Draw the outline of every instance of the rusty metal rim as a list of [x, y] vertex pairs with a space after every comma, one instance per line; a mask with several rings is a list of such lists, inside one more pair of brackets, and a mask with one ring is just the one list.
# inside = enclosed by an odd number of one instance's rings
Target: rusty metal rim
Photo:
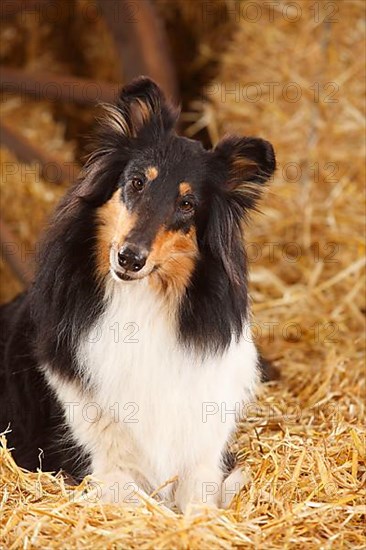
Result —
[[1, 143], [15, 153], [18, 158], [25, 163], [31, 163], [35, 161], [40, 164], [40, 172], [43, 177], [52, 183], [59, 184], [65, 182], [71, 183], [75, 181], [79, 168], [78, 164], [74, 162], [67, 163], [50, 154], [45, 152], [38, 146], [32, 143], [18, 131], [13, 129], [9, 124], [4, 122], [0, 122], [0, 143]]
[[133, 2], [129, 0], [117, 0], [111, 1], [97, 0], [112, 33], [121, 61], [121, 71], [127, 82], [140, 75], [149, 76], [159, 84], [168, 98], [175, 102], [179, 101], [177, 78], [170, 52], [168, 40], [164, 27], [151, 0], [140, 0]]

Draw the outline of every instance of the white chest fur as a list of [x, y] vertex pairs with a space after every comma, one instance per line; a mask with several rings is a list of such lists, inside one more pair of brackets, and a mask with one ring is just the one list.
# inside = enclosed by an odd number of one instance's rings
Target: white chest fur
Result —
[[145, 479], [150, 487], [156, 487], [175, 475], [184, 476], [205, 464], [211, 465], [213, 470], [219, 468], [221, 454], [235, 426], [241, 403], [252, 395], [257, 381], [257, 354], [248, 329], [239, 343], [233, 343], [223, 356], [201, 358], [182, 349], [176, 338], [175, 319], [170, 317], [164, 304], [149, 288], [146, 280], [135, 283], [117, 283], [112, 281], [108, 290], [108, 306], [93, 328], [81, 343], [78, 352], [80, 368], [91, 380], [92, 389], [89, 396], [82, 395], [68, 384], [53, 380], [52, 384], [64, 403], [71, 401], [80, 403], [80, 408], [74, 407], [71, 425], [75, 438], [91, 452], [94, 474], [110, 476], [116, 470], [133, 471], [133, 479]]

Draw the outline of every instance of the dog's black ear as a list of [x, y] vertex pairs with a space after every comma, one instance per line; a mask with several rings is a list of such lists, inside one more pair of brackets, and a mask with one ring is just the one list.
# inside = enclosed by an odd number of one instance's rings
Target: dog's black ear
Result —
[[162, 91], [156, 83], [147, 77], [139, 77], [130, 84], [122, 88], [116, 106], [111, 108], [107, 108], [113, 128], [122, 132], [128, 137], [138, 137], [143, 130], [147, 128], [161, 131], [168, 132], [173, 128], [179, 115], [179, 110], [171, 105], [167, 102]]
[[215, 170], [220, 177], [223, 188], [237, 198], [241, 196], [241, 201], [243, 208], [254, 208], [256, 201], [260, 198], [262, 191], [262, 185], [265, 184], [275, 171], [276, 165], [274, 150], [271, 144], [263, 139], [251, 137], [227, 137], [220, 141], [213, 151]]

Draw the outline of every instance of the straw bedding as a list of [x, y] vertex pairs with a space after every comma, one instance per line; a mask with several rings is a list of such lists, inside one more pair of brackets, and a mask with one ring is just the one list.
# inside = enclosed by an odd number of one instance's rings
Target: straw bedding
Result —
[[[256, 24], [242, 17], [235, 22], [235, 32], [219, 61], [218, 73], [185, 115], [189, 136], [205, 127], [214, 143], [225, 131], [261, 135], [274, 143], [280, 167], [247, 233], [248, 253], [252, 260], [251, 281], [253, 304], [253, 330], [264, 355], [278, 367], [281, 378], [262, 387], [257, 403], [248, 407], [232, 444], [249, 481], [227, 512], [209, 510], [186, 518], [160, 507], [152, 499], [136, 509], [93, 503], [93, 487], [86, 481], [76, 490], [66, 486], [62, 478], [45, 473], [30, 473], [20, 470], [13, 461], [3, 437], [0, 459], [0, 548], [192, 548], [197, 549], [220, 548], [365, 548], [366, 482], [364, 332], [365, 328], [364, 171], [364, 146], [363, 1], [334, 2], [339, 9], [335, 22], [316, 22], [307, 2], [298, 2], [303, 14], [292, 24], [283, 17], [281, 2], [271, 22], [263, 4], [262, 16]], [[3, 214], [24, 243], [33, 242], [49, 209], [62, 191], [52, 189], [43, 181], [23, 183], [14, 176], [12, 189], [3, 183], [2, 189], [7, 207]], [[63, 128], [50, 115], [47, 123], [56, 142]], [[296, 87], [283, 89], [291, 81], [300, 87], [301, 99], [291, 103]], [[252, 101], [259, 88], [245, 89], [245, 82], [261, 86], [261, 99]], [[25, 195], [33, 208], [19, 215]], [[36, 127], [40, 118], [29, 115], [24, 123]], [[71, 154], [73, 145], [64, 140], [63, 154]], [[1, 298], [9, 297], [17, 289], [8, 285]], [[319, 101], [314, 101], [314, 81], [319, 83]], [[265, 83], [275, 83], [273, 101]], [[39, 106], [47, 122], [47, 105]], [[2, 165], [11, 155], [3, 150]], [[320, 21], [326, 7], [320, 2]], [[338, 86], [325, 88], [330, 81]], [[13, 192], [17, 184], [19, 196]]]

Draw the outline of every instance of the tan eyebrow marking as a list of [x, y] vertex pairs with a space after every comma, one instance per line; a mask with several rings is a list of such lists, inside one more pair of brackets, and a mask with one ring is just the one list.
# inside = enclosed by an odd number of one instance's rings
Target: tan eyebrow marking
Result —
[[145, 172], [146, 177], [151, 181], [157, 178], [158, 174], [158, 169], [156, 168], [157, 167], [151, 166], [147, 168]]
[[192, 188], [190, 184], [186, 182], [182, 182], [179, 186], [179, 191], [181, 196], [185, 195], [186, 194], [192, 193]]

